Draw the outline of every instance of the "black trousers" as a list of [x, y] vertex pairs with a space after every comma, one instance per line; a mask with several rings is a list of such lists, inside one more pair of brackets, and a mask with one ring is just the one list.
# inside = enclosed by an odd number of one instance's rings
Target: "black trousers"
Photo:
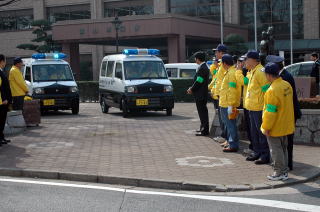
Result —
[[13, 110], [23, 110], [24, 101], [24, 97], [26, 96], [17, 96], [13, 97], [13, 106], [12, 104]]
[[6, 120], [7, 119], [8, 105], [0, 105], [0, 140], [4, 139], [4, 133], [3, 133], [4, 131]]
[[221, 134], [220, 136], [225, 139], [227, 140], [228, 136], [227, 135], [227, 128], [222, 120], [221, 113], [220, 114], [219, 100], [214, 99], [213, 101], [215, 108], [215, 109], [219, 109], [217, 111], [219, 119], [219, 122], [221, 130]]
[[287, 136], [288, 140], [288, 144], [287, 148], [288, 152], [288, 166], [291, 171], [293, 168], [293, 146], [294, 134], [292, 134]]
[[252, 144], [251, 131], [251, 125], [250, 121], [249, 112], [247, 109], [244, 109], [244, 119], [246, 127], [247, 135], [249, 142], [250, 140], [249, 149], [253, 150]]
[[201, 123], [201, 132], [204, 133], [209, 133], [209, 119], [207, 105], [207, 100], [196, 100], [196, 105], [198, 113]]

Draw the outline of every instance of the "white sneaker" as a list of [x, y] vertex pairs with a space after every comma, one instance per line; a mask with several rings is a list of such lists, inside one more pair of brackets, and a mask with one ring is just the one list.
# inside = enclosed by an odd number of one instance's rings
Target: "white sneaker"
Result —
[[279, 175], [276, 175], [276, 173], [273, 173], [273, 175], [267, 176], [268, 179], [274, 181], [283, 181], [288, 180], [288, 173], [283, 174]]
[[227, 141], [223, 138], [221, 137], [216, 137], [212, 139], [219, 143], [223, 143]]

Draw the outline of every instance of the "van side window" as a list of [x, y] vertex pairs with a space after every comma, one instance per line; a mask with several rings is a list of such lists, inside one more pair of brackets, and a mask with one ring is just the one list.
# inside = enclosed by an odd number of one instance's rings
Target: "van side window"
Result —
[[180, 69], [180, 77], [183, 78], [193, 78], [196, 73], [197, 70], [195, 69]]
[[169, 77], [176, 78], [178, 77], [178, 69], [176, 68], [167, 68], [167, 70]]
[[25, 74], [25, 80], [29, 81], [30, 83], [31, 81], [31, 71], [30, 67], [26, 67]]
[[122, 64], [120, 63], [116, 63], [115, 73], [115, 77], [121, 79], [122, 79], [122, 75], [123, 77], [122, 72]]
[[107, 70], [106, 77], [112, 77], [113, 75], [113, 71], [114, 63], [116, 62], [112, 61], [108, 61]]
[[106, 75], [106, 71], [107, 61], [103, 61], [102, 65], [101, 66], [100, 76], [105, 77]]

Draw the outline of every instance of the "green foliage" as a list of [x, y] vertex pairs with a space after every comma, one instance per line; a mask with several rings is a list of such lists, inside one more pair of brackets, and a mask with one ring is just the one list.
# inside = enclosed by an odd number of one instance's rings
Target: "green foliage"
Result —
[[21, 44], [17, 46], [17, 48], [22, 49], [29, 50], [33, 50], [42, 53], [48, 52], [61, 51], [61, 46], [57, 44], [55, 44], [49, 31], [52, 29], [51, 24], [49, 21], [45, 20], [36, 20], [32, 22], [32, 25], [34, 29], [32, 33], [36, 35], [36, 38], [31, 40], [31, 41], [35, 43], [40, 43], [38, 44]]
[[236, 34], [228, 34], [230, 35], [226, 36], [224, 43], [227, 45], [228, 49], [228, 53], [232, 55], [236, 55], [240, 56], [246, 53], [247, 51], [247, 47], [245, 43], [245, 39], [240, 35]]

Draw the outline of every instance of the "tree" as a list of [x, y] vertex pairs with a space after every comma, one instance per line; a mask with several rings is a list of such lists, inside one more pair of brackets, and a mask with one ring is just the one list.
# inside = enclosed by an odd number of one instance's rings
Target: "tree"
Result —
[[36, 51], [40, 53], [51, 52], [57, 51], [61, 51], [61, 46], [57, 44], [53, 41], [51, 31], [52, 27], [50, 22], [46, 20], [34, 20], [31, 25], [34, 29], [32, 33], [36, 35], [36, 38], [31, 41], [34, 43], [40, 43], [38, 44], [30, 44], [32, 43], [26, 44], [21, 44], [17, 46], [17, 48], [27, 50], [31, 50]]
[[228, 48], [228, 53], [232, 55], [237, 55], [239, 56], [245, 54], [247, 51], [247, 47], [245, 43], [245, 39], [240, 35], [236, 34], [228, 34], [230, 35], [226, 36], [225, 41], [224, 41]]

